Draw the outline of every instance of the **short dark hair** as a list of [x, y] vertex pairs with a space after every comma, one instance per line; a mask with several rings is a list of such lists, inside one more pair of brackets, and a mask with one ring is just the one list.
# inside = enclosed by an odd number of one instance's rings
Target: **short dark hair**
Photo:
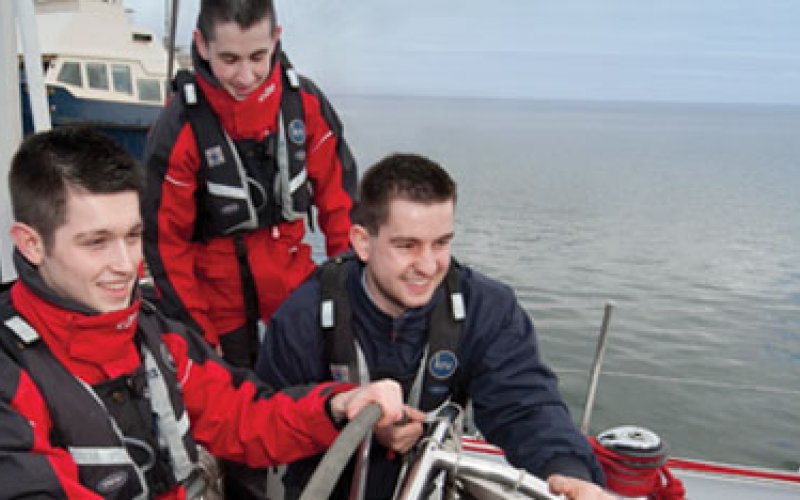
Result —
[[32, 135], [25, 139], [13, 157], [9, 174], [9, 186], [13, 214], [16, 220], [32, 227], [42, 236], [46, 248], [50, 248], [55, 230], [66, 222], [67, 188], [81, 189], [90, 193], [107, 194], [130, 191], [142, 192], [144, 182], [144, 172], [136, 160], [116, 142], [104, 134], [88, 127], [62, 127]]
[[235, 22], [241, 29], [247, 29], [266, 18], [271, 19], [271, 32], [275, 29], [277, 22], [274, 6], [272, 0], [202, 0], [197, 22], [197, 27], [206, 42], [213, 40], [215, 36], [215, 27], [216, 23]]
[[456, 184], [446, 171], [437, 163], [421, 155], [396, 153], [385, 157], [365, 172], [359, 185], [359, 197], [352, 213], [353, 222], [363, 226], [372, 234], [377, 234], [381, 225], [387, 222], [390, 202], [399, 198], [423, 204], [439, 203], [450, 201], [456, 202], [457, 195]]

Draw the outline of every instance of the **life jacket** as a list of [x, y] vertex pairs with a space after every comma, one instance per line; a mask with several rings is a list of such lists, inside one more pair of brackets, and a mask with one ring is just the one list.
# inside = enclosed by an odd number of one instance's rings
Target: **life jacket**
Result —
[[279, 51], [278, 57], [282, 70], [282, 93], [277, 133], [267, 135], [263, 141], [247, 140], [233, 141], [223, 128], [191, 72], [183, 69], [177, 73], [174, 84], [183, 99], [187, 118], [196, 139], [201, 163], [200, 174], [202, 178], [196, 196], [198, 212], [193, 239], [203, 241], [215, 237], [274, 226], [282, 222], [300, 219], [309, 212], [312, 202], [312, 192], [306, 169], [306, 133], [299, 76], [284, 53]]
[[[466, 313], [462, 294], [460, 290], [459, 264], [452, 258], [444, 280], [446, 297], [434, 306], [429, 322], [428, 341], [420, 368], [414, 380], [398, 380], [403, 386], [405, 398], [408, 403], [425, 411], [432, 411], [449, 399], [464, 404], [466, 397], [465, 391], [452, 386], [459, 365], [458, 356], [458, 346]], [[330, 370], [332, 379], [354, 383], [369, 383], [369, 372], [364, 355], [354, 336], [350, 298], [347, 286], [349, 263], [355, 259], [354, 255], [350, 253], [332, 258], [320, 266], [317, 271], [321, 289], [320, 326], [324, 335], [324, 352], [326, 368]]]
[[161, 326], [152, 305], [141, 304], [150, 314], [140, 314], [137, 338], [143, 363], [134, 374], [120, 377], [91, 386], [71, 374], [56, 358], [32, 326], [16, 313], [9, 301], [0, 308], [0, 327], [8, 340], [0, 346], [27, 371], [46, 402], [52, 421], [51, 442], [66, 449], [77, 464], [80, 483], [106, 499], [147, 499], [169, 491], [181, 483], [189, 490], [203, 488], [197, 473], [197, 446], [190, 434], [190, 423], [181, 398], [173, 360], [160, 338]]

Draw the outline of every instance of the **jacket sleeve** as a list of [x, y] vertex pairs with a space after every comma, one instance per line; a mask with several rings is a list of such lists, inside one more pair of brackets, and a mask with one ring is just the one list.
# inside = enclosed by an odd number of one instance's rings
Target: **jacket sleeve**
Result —
[[559, 394], [556, 376], [540, 360], [534, 329], [529, 317], [518, 304], [511, 290], [499, 284], [493, 284], [498, 288], [466, 303], [470, 317], [465, 328], [476, 329], [481, 334], [466, 336], [460, 352], [470, 353], [471, 359], [466, 359], [466, 366], [472, 367], [468, 375], [470, 392], [474, 407], [476, 424], [489, 441], [501, 447], [511, 463], [543, 478], [555, 472], [603, 484], [603, 476], [587, 440], [575, 427], [567, 407]]
[[318, 217], [319, 224], [326, 237], [326, 250], [329, 257], [338, 254], [349, 248], [350, 211], [355, 195], [357, 180], [357, 171], [355, 162], [343, 135], [343, 127], [334, 109], [321, 91], [312, 82], [303, 78], [303, 104], [308, 132], [307, 170], [314, 189], [314, 202], [318, 209]]
[[257, 380], [249, 370], [228, 368], [204, 341], [190, 332], [189, 334], [166, 334], [164, 340], [175, 362], [186, 408], [192, 424], [192, 433], [196, 441], [204, 445], [215, 456], [245, 463], [256, 468], [291, 462], [325, 450], [333, 441], [338, 433], [325, 408], [326, 401], [336, 393], [351, 389], [351, 385], [332, 383], [303, 387], [294, 387], [278, 392]]
[[51, 419], [43, 398], [28, 375], [9, 359], [0, 353], [0, 486], [0, 498], [100, 499], [100, 497], [80, 484], [77, 466], [65, 448], [54, 446], [50, 441]]
[[218, 344], [218, 334], [208, 317], [208, 303], [197, 285], [195, 266], [198, 244], [192, 241], [196, 218], [196, 201], [197, 179], [200, 162], [194, 136], [189, 125], [181, 119], [180, 104], [175, 98], [163, 112], [149, 134], [145, 153], [147, 172], [146, 190], [142, 198], [142, 212], [145, 225], [145, 257], [163, 307], [169, 316], [188, 322], [205, 336], [206, 340], [213, 344]]

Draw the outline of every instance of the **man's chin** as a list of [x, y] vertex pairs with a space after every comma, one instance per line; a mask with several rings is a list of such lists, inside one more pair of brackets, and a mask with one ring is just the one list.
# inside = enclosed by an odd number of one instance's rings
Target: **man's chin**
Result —
[[240, 91], [233, 89], [227, 88], [228, 92], [235, 101], [240, 102], [245, 100], [251, 95], [254, 90]]
[[432, 294], [426, 294], [420, 295], [407, 296], [403, 302], [405, 307], [409, 309], [422, 307], [429, 303], [432, 297]]
[[92, 307], [102, 313], [109, 313], [125, 309], [131, 304], [131, 292], [130, 289], [124, 297], [105, 297], [98, 299]]

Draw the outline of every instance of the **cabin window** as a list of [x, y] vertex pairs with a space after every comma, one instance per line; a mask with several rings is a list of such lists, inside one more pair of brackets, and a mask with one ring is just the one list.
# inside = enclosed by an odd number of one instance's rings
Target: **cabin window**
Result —
[[89, 88], [95, 89], [108, 90], [109, 88], [108, 73], [107, 74], [106, 64], [102, 63], [87, 63], [86, 65]]
[[115, 91], [131, 95], [133, 94], [132, 80], [130, 67], [127, 65], [112, 64], [111, 69], [113, 87]]
[[76, 62], [64, 62], [60, 68], [57, 80], [63, 83], [80, 87], [83, 85], [82, 80], [80, 63]]
[[154, 79], [137, 79], [137, 87], [140, 101], [158, 102], [162, 102], [161, 91], [161, 86], [158, 80]]
[[152, 35], [145, 33], [133, 33], [132, 35], [132, 39], [134, 42], [138, 42], [147, 43], [152, 42]]

